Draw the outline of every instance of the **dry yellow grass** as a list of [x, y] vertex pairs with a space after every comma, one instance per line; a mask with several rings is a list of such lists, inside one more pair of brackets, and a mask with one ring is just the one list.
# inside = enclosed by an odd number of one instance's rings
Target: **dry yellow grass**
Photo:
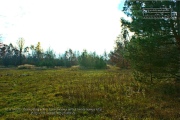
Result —
[[19, 64], [18, 69], [32, 69], [36, 67], [33, 65], [27, 64], [23, 64], [25, 65], [20, 65]]

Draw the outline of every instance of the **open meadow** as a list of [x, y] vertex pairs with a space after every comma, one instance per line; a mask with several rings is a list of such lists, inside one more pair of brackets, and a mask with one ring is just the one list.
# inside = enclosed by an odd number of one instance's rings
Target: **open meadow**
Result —
[[110, 120], [141, 119], [148, 120], [155, 119], [159, 120], [180, 119], [180, 85], [167, 79], [162, 82], [156, 82], [153, 84], [147, 84], [140, 83], [134, 80], [131, 70], [105, 69], [107, 70], [81, 70], [73, 68], [62, 68], [60, 69], [43, 69], [45, 70], [37, 69], [24, 70], [16, 69], [0, 69], [0, 119], [5, 120], [40, 120], [38, 119], [47, 120], [64, 120], [68, 119], [77, 120]]

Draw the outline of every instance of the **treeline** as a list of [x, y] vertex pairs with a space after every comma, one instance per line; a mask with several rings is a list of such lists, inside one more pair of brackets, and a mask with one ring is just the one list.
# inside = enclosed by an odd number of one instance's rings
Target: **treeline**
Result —
[[17, 42], [17, 47], [16, 47], [12, 44], [6, 45], [2, 43], [0, 43], [0, 65], [6, 66], [16, 66], [24, 64], [29, 64], [39, 66], [55, 67], [56, 66], [70, 67], [75, 65], [79, 65], [83, 67], [95, 69], [102, 69], [106, 68], [107, 62], [107, 54], [104, 56], [97, 55], [94, 51], [94, 53], [88, 53], [87, 50], [84, 50], [80, 55], [80, 52], [72, 51], [74, 50], [70, 49], [64, 52], [65, 53], [58, 56], [59, 57], [56, 56], [54, 51], [51, 49], [50, 48], [45, 51], [44, 52], [39, 41], [37, 44], [38, 45], [33, 45], [26, 47], [24, 45], [25, 40], [23, 38], [19, 38]]

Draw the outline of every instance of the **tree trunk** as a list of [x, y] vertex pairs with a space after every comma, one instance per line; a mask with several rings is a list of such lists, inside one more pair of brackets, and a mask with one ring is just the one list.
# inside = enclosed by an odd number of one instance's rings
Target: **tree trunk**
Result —
[[22, 63], [22, 49], [20, 49], [20, 66]]
[[179, 50], [180, 48], [180, 1], [176, 1], [177, 3], [177, 19], [178, 33], [176, 39], [176, 40], [178, 44]]
[[179, 81], [180, 81], [180, 1], [176, 1], [177, 3], [177, 17], [178, 31], [178, 35], [176, 39], [176, 40], [178, 44], [178, 46], [179, 50], [178, 48], [179, 52], [179, 71], [178, 71], [176, 80]]
[[[177, 10], [178, 8], [177, 13], [177, 17], [178, 29], [178, 37], [180, 38], [180, 1], [177, 1]], [[179, 43], [180, 41], [180, 40], [179, 38]]]

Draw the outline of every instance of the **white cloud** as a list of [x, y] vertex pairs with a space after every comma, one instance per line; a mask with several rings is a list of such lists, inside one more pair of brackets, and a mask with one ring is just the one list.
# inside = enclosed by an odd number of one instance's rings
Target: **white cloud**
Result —
[[45, 50], [50, 47], [59, 53], [59, 52], [63, 52], [69, 48], [71, 48], [74, 50], [80, 50], [86, 49], [89, 51], [97, 51], [97, 53], [101, 53], [105, 50], [109, 51], [113, 49], [114, 41], [120, 32], [120, 17], [123, 16], [125, 17], [122, 12], [118, 10], [119, 0], [12, 0], [0, 0], [0, 16], [0, 25], [3, 29], [0, 32], [6, 36], [5, 42], [7, 43], [11, 42], [16, 43], [17, 37], [24, 37], [26, 41], [26, 45], [35, 44], [40, 41]]

